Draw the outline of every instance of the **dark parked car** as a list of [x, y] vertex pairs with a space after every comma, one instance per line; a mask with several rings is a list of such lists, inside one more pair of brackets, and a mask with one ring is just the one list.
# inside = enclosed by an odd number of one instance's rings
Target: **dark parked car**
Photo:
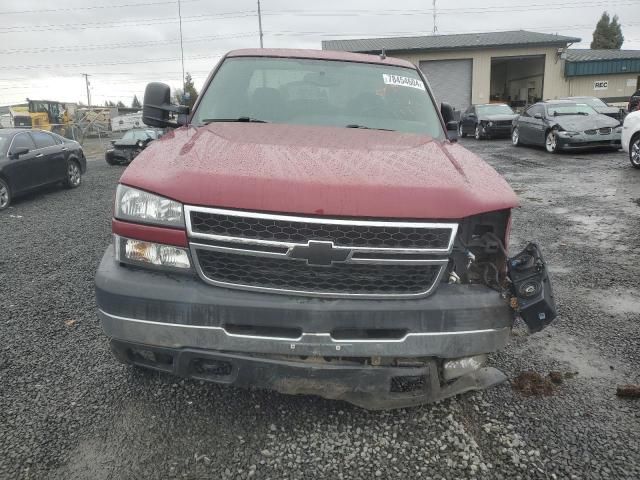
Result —
[[564, 100], [554, 100], [534, 104], [514, 121], [512, 133], [512, 143], [516, 146], [523, 144], [544, 146], [548, 152], [553, 153], [563, 149], [574, 149], [603, 147], [618, 150], [621, 146], [621, 136], [622, 128], [619, 121], [597, 112], [587, 104]]
[[121, 139], [112, 141], [113, 148], [106, 151], [105, 156], [105, 160], [109, 165], [124, 164], [129, 164], [139, 153], [145, 149], [150, 142], [160, 137], [162, 132], [159, 130], [151, 128], [144, 128], [142, 129], [132, 129], [126, 132]]
[[610, 106], [601, 99], [596, 97], [582, 96], [578, 96], [574, 97], [567, 97], [563, 99], [579, 103], [583, 103], [590, 106], [599, 113], [606, 115], [617, 120], [621, 123], [624, 119], [624, 110], [620, 108], [616, 107]]
[[502, 136], [507, 137], [510, 135], [513, 120], [518, 116], [507, 104], [484, 104], [482, 105], [472, 105], [462, 116], [459, 125], [459, 129], [458, 133], [460, 137], [465, 137], [469, 134], [474, 135], [476, 139]]
[[640, 110], [640, 90], [637, 90], [630, 98], [627, 110], [628, 110], [629, 113], [635, 111]]
[[81, 182], [81, 176], [86, 170], [86, 159], [80, 144], [56, 134], [40, 130], [4, 129], [0, 131], [0, 210], [7, 208], [15, 196], [44, 185], [62, 182], [68, 188], [77, 188]]

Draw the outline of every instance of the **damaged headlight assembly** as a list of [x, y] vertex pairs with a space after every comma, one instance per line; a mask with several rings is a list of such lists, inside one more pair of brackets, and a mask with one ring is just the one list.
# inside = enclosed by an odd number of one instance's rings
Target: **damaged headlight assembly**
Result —
[[508, 238], [510, 215], [508, 211], [497, 211], [467, 218], [461, 223], [452, 258], [452, 266], [449, 276], [449, 283], [480, 283], [501, 292], [524, 321], [531, 332], [537, 332], [549, 324], [557, 315], [554, 297], [545, 261], [537, 244], [529, 243], [523, 251], [512, 257], [508, 257], [507, 246], [503, 239]]

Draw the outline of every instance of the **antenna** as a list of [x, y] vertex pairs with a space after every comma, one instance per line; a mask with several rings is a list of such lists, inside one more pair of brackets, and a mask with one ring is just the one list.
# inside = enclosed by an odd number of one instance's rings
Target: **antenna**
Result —
[[263, 35], [262, 24], [261, 11], [261, 7], [260, 0], [257, 0], [258, 10], [259, 31], [260, 45], [261, 50], [263, 47]]
[[437, 25], [437, 13], [436, 0], [433, 0], [433, 35], [437, 35], [438, 30]]

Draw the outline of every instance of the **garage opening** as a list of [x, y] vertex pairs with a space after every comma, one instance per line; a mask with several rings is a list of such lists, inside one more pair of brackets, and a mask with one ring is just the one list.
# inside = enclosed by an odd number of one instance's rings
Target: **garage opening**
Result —
[[522, 108], [543, 99], [545, 55], [538, 56], [498, 57], [492, 57], [490, 78], [491, 84], [490, 101], [506, 103], [515, 108]]

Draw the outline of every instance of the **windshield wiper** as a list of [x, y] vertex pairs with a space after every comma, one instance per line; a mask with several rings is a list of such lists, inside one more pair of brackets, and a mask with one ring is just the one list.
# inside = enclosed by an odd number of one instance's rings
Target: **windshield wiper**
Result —
[[394, 131], [396, 130], [381, 128], [371, 127], [363, 125], [353, 124], [349, 124], [344, 127], [346, 128], [365, 129], [367, 129], [385, 131]]
[[247, 116], [243, 116], [235, 118], [222, 118], [206, 119], [202, 120], [202, 125], [207, 125], [211, 123], [222, 122], [233, 122], [256, 123], [270, 123], [267, 121], [258, 119]]

